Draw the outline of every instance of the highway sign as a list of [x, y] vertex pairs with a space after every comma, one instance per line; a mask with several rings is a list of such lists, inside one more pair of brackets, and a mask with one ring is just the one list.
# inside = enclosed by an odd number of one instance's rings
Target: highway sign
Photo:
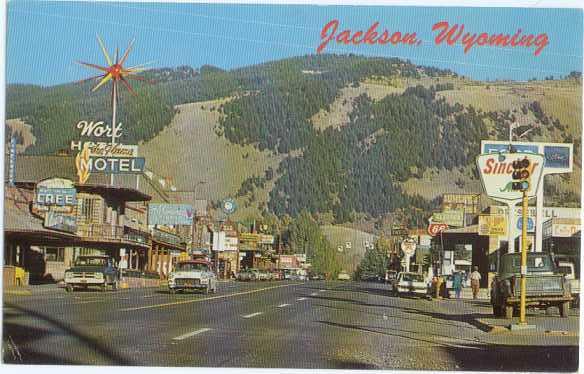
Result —
[[224, 213], [230, 215], [228, 214], [232, 214], [237, 208], [237, 206], [234, 200], [230, 199], [224, 199], [222, 203], [222, 208]]
[[428, 234], [433, 237], [437, 235], [443, 231], [449, 228], [448, 224], [442, 223], [430, 223], [428, 226]]
[[416, 242], [411, 238], [406, 238], [408, 239], [404, 239], [401, 243], [401, 248], [405, 255], [407, 256], [411, 256], [415, 253], [416, 247]]
[[[530, 232], [534, 232], [535, 228], [535, 224], [533, 218], [528, 217], [527, 231]], [[523, 222], [522, 216], [517, 219], [517, 228], [518, 230], [522, 230]]]

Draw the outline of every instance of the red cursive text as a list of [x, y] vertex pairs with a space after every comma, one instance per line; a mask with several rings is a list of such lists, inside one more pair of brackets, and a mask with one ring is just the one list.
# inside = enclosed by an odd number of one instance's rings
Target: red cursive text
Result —
[[433, 25], [432, 31], [437, 31], [438, 35], [435, 38], [435, 44], [438, 45], [445, 43], [451, 46], [461, 43], [464, 47], [464, 53], [468, 52], [475, 46], [495, 46], [527, 47], [535, 47], [534, 55], [538, 56], [541, 52], [548, 44], [548, 37], [546, 33], [536, 35], [530, 34], [526, 35], [522, 34], [522, 30], [518, 29], [514, 35], [498, 33], [490, 34], [484, 32], [479, 34], [468, 32], [464, 33], [465, 28], [464, 24], [454, 24], [451, 27], [447, 21], [442, 21]]
[[355, 45], [364, 44], [372, 45], [377, 44], [381, 45], [390, 44], [395, 45], [399, 44], [412, 45], [416, 45], [420, 42], [417, 38], [415, 33], [403, 33], [396, 31], [391, 34], [386, 28], [380, 35], [377, 30], [379, 22], [373, 23], [367, 31], [354, 31], [346, 29], [337, 34], [339, 21], [335, 19], [327, 23], [323, 28], [321, 32], [321, 43], [317, 49], [317, 53], [322, 52], [332, 40], [339, 44], [351, 44]]

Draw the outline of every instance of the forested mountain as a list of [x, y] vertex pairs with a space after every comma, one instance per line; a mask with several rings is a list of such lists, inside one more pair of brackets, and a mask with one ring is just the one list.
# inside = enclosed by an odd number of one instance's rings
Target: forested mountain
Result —
[[410, 206], [429, 207], [421, 199], [404, 196], [401, 189], [393, 183], [419, 174], [429, 167], [450, 169], [466, 165], [474, 161], [479, 152], [480, 142], [487, 134], [485, 123], [472, 108], [466, 109], [459, 105], [450, 105], [443, 99], [436, 100], [434, 87], [427, 89], [421, 86], [406, 89], [402, 95], [391, 95], [377, 102], [373, 102], [365, 95], [358, 97], [349, 125], [340, 129], [329, 128], [313, 137], [307, 142], [302, 157], [286, 159], [279, 170], [283, 175], [271, 192], [270, 207], [276, 214], [288, 213], [294, 215], [304, 208], [314, 213], [332, 210], [340, 223], [351, 219], [351, 212], [363, 212], [375, 217], [402, 207]]
[[[580, 151], [580, 104], [569, 112], [564, 111], [567, 99], [575, 92], [581, 98], [581, 75], [573, 74], [566, 78], [569, 90], [558, 80], [558, 88], [540, 90], [537, 85], [515, 84], [507, 86], [466, 80], [450, 71], [414, 65], [401, 59], [369, 58], [360, 56], [323, 54], [297, 57], [228, 71], [212, 66], [153, 69], [143, 74], [152, 84], [133, 83], [138, 96], [132, 96], [121, 86], [118, 118], [123, 124], [123, 144], [151, 142], [177, 117], [178, 105], [203, 102], [195, 112], [213, 111], [218, 119], [214, 126], [214, 135], [227, 139], [231, 144], [253, 147], [280, 162], [278, 169], [266, 166], [263, 174], [248, 174], [230, 196], [249, 200], [265, 189], [266, 200], [257, 207], [278, 214], [296, 216], [304, 209], [313, 214], [331, 215], [336, 223], [355, 220], [358, 215], [376, 218], [395, 211], [415, 207], [419, 209], [409, 217], [415, 219], [433, 208], [432, 198], [418, 196], [403, 188], [413, 180], [422, 179], [428, 172], [455, 171], [461, 175], [460, 185], [475, 178], [472, 167], [482, 139], [507, 139], [509, 124], [515, 122], [523, 123], [513, 131], [527, 140], [575, 142], [576, 159]], [[19, 118], [31, 127], [37, 143], [25, 152], [39, 154], [54, 154], [79, 136], [74, 127], [80, 119], [111, 121], [110, 91], [105, 87], [94, 93], [89, 92], [95, 81], [47, 87], [28, 85], [9, 85], [7, 92], [7, 119]], [[346, 91], [357, 92], [343, 107], [348, 108], [344, 123], [321, 127], [314, 126], [313, 118], [318, 113], [327, 113]], [[389, 92], [374, 98], [368, 94], [373, 86]], [[579, 196], [564, 189], [561, 194], [577, 203]], [[189, 147], [201, 145], [202, 139], [189, 139]], [[181, 121], [192, 121], [182, 114]], [[167, 172], [180, 173], [179, 167]], [[579, 192], [579, 184], [570, 190]], [[250, 155], [247, 150], [242, 161]]]

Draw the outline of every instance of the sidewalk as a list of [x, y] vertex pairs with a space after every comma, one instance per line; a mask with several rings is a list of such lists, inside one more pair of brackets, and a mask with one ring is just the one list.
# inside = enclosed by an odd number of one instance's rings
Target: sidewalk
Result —
[[[521, 333], [526, 334], [533, 333], [540, 334], [544, 333], [552, 335], [569, 336], [578, 336], [579, 328], [579, 310], [571, 310], [568, 318], [560, 318], [557, 312], [546, 316], [544, 311], [528, 311], [526, 316], [527, 324], [535, 327], [529, 330], [522, 330]], [[480, 318], [479, 321], [491, 328], [491, 332], [497, 332], [502, 331], [510, 332], [510, 325], [518, 323], [519, 319], [517, 316], [512, 319], [490, 317], [488, 318]]]
[[[463, 288], [462, 290], [460, 299], [463, 300], [473, 300], [472, 290], [469, 288]], [[490, 300], [490, 296], [489, 289], [485, 288], [481, 288], [479, 291], [478, 296], [478, 300]], [[449, 291], [450, 298], [445, 298], [442, 300], [456, 300], [455, 292], [452, 290]]]

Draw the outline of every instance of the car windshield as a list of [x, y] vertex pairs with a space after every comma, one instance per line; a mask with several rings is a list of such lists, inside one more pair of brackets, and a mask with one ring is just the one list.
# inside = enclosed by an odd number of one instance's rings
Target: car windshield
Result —
[[204, 264], [196, 263], [181, 263], [177, 264], [176, 269], [178, 271], [206, 271], [209, 269], [208, 265]]
[[402, 280], [405, 281], [419, 282], [423, 282], [423, 278], [422, 275], [418, 274], [403, 274], [402, 276]]
[[[550, 257], [545, 255], [543, 256], [532, 255], [527, 257], [527, 266], [529, 270], [536, 271], [553, 271], [553, 265]], [[521, 256], [515, 256], [512, 263], [515, 270], [520, 269], [521, 263]]]
[[107, 259], [102, 257], [79, 257], [75, 262], [76, 267], [77, 266], [102, 266], [106, 265], [107, 261]]

